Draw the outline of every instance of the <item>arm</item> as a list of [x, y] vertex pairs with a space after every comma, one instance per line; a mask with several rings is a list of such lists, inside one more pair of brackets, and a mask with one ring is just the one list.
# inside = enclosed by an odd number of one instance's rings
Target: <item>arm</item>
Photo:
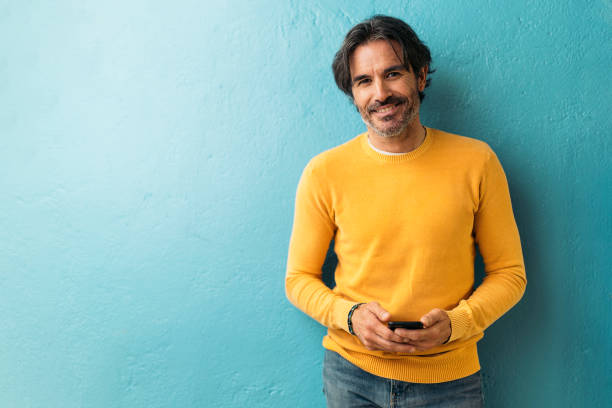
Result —
[[296, 196], [294, 224], [290, 243], [285, 283], [287, 297], [298, 308], [325, 326], [348, 331], [347, 318], [349, 310], [356, 302], [343, 298], [332, 291], [321, 281], [322, 267], [329, 244], [335, 233], [336, 228], [332, 205], [332, 196], [323, 177], [318, 176], [313, 160], [306, 166], [299, 183]]
[[[349, 311], [357, 302], [341, 297], [328, 288], [321, 280], [322, 268], [329, 244], [336, 231], [331, 193], [327, 187], [325, 175], [318, 176], [316, 168], [311, 161], [302, 174], [297, 190], [293, 230], [290, 243], [287, 270], [285, 282], [287, 298], [298, 308], [327, 327], [349, 331], [347, 322]], [[390, 319], [390, 315], [376, 301], [357, 307], [352, 317], [354, 331], [357, 336], [368, 349], [402, 352], [410, 352], [414, 347], [405, 343], [403, 339], [388, 328], [385, 323]]]
[[479, 287], [466, 300], [461, 300], [457, 306], [447, 312], [451, 322], [452, 332], [449, 341], [466, 339], [480, 333], [505, 313], [521, 299], [526, 285], [526, 276], [519, 235], [513, 215], [507, 181], [500, 163], [492, 150], [485, 164], [480, 186], [479, 203], [474, 222], [474, 235], [485, 265], [485, 278]]
[[525, 272], [519, 236], [512, 211], [507, 183], [502, 167], [494, 153], [490, 151], [481, 176], [478, 208], [474, 220], [474, 237], [484, 261], [486, 276], [481, 284], [467, 299], [461, 300], [457, 306], [450, 310], [433, 309], [419, 319], [425, 327], [421, 330], [411, 330], [397, 329], [394, 333], [402, 337], [402, 341], [415, 347], [408, 352], [427, 350], [455, 340], [464, 340], [480, 333], [517, 303], [524, 292], [526, 283]]

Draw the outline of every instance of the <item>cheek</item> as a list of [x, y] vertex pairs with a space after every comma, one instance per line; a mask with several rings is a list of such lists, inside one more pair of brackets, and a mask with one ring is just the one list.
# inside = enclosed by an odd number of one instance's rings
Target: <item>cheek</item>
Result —
[[355, 96], [353, 102], [356, 108], [359, 112], [363, 112], [366, 111], [367, 103], [366, 101], [361, 98]]
[[370, 103], [371, 97], [371, 91], [370, 93], [367, 89], [363, 89], [359, 88], [361, 89], [354, 89], [353, 92], [353, 98], [355, 105], [360, 106], [366, 106]]

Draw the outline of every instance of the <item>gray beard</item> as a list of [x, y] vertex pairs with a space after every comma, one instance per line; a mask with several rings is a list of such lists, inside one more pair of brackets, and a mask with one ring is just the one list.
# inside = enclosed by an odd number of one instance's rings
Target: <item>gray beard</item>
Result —
[[412, 121], [416, 118], [417, 114], [417, 110], [412, 106], [411, 108], [406, 110], [404, 114], [397, 123], [396, 125], [389, 128], [383, 129], [376, 127], [373, 123], [366, 119], [363, 114], [361, 114], [363, 122], [378, 135], [385, 138], [390, 138], [398, 136], [406, 130]]

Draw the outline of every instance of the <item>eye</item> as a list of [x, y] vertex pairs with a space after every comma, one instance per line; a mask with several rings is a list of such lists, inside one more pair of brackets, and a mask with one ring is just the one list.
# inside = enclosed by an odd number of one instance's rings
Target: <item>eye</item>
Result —
[[358, 86], [366, 85], [367, 84], [371, 82], [372, 81], [368, 78], [364, 78], [360, 80], [357, 83]]
[[387, 78], [392, 78], [397, 77], [401, 75], [399, 72], [394, 71], [387, 73]]

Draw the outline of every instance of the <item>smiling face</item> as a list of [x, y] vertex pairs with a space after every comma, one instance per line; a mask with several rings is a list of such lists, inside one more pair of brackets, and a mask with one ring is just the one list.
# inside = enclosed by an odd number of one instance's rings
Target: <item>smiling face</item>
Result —
[[410, 67], [408, 71], [400, 59], [401, 50], [398, 44], [384, 40], [374, 40], [358, 46], [349, 59], [352, 84], [352, 91], [354, 102], [369, 130], [383, 137], [392, 137], [400, 135], [411, 125], [420, 123], [418, 119], [420, 103], [418, 92], [425, 88], [426, 68], [422, 71], [418, 79]]

